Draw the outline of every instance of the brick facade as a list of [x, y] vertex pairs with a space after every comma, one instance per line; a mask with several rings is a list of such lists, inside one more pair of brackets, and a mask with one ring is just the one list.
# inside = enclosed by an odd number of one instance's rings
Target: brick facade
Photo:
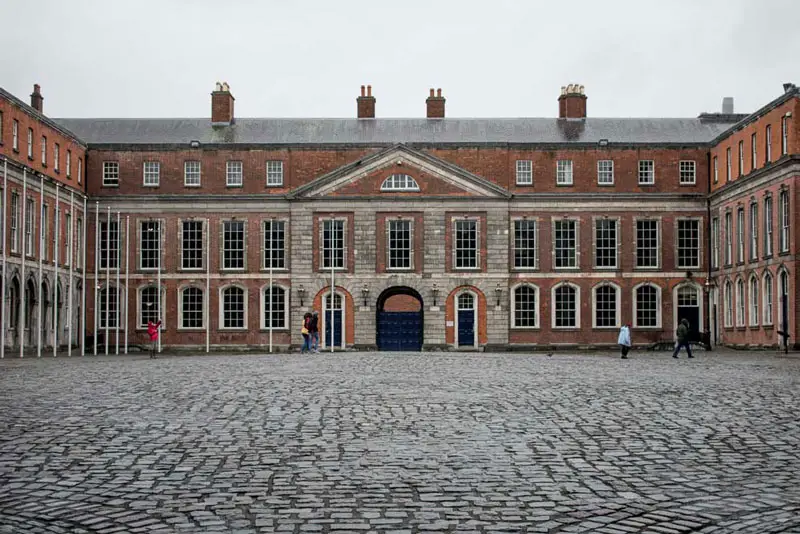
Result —
[[[343, 220], [343, 267], [334, 273], [337, 299], [342, 299], [344, 346], [370, 348], [380, 342], [379, 312], [421, 312], [423, 349], [591, 347], [615, 345], [619, 327], [630, 322], [635, 345], [672, 338], [678, 319], [687, 315], [716, 342], [740, 346], [778, 345], [780, 282], [788, 284], [790, 344], [795, 342], [800, 316], [796, 301], [800, 295], [794, 256], [800, 248], [797, 211], [800, 177], [797, 88], [790, 86], [784, 95], [750, 116], [709, 116], [637, 125], [636, 119], [587, 119], [586, 97], [579, 86], [571, 86], [558, 102], [565, 119], [499, 122], [497, 128], [509, 130], [506, 142], [483, 141], [494, 134], [475, 134], [481, 122], [456, 122], [461, 141], [448, 140], [443, 98], [429, 97], [428, 122], [375, 120], [375, 99], [369, 87], [358, 99], [358, 123], [296, 123], [304, 133], [295, 141], [273, 141], [259, 133], [295, 123], [233, 117], [233, 97], [226, 85], [212, 93], [213, 126], [195, 121], [191, 134], [170, 137], [170, 120], [137, 123], [134, 130], [123, 120], [113, 132], [95, 134], [92, 121], [50, 121], [11, 97], [0, 99], [3, 106], [3, 155], [14, 167], [6, 196], [20, 188], [20, 169], [30, 167], [29, 196], [39, 206], [34, 171], [46, 173], [47, 183], [73, 185], [74, 211], [86, 229], [86, 305], [74, 290], [84, 273], [75, 269], [73, 281], [75, 345], [82, 332], [90, 336], [105, 319], [95, 300], [109, 288], [120, 291], [120, 334], [134, 343], [146, 343], [145, 324], [160, 277], [164, 325], [162, 343], [172, 348], [263, 348], [271, 342], [280, 349], [299, 345], [303, 313], [321, 310], [330, 292], [331, 270], [323, 265], [324, 220]], [[21, 113], [62, 148], [71, 147], [72, 166], [80, 158], [88, 179], [79, 185], [8, 150], [11, 117]], [[773, 198], [773, 254], [763, 254], [763, 235], [758, 235], [759, 254], [740, 263], [722, 264], [724, 216], [745, 207], [745, 227], [763, 232], [764, 195]], [[725, 285], [757, 276], [762, 301], [765, 273], [772, 275], [774, 320], [753, 323], [725, 325]], [[97, 269], [95, 211], [105, 222], [109, 208], [113, 221], [120, 214], [120, 269]], [[391, 269], [388, 225], [395, 220], [409, 221], [409, 266]], [[474, 266], [456, 266], [456, 223], [474, 220]], [[226, 221], [242, 224], [242, 268], [224, 268], [223, 257], [238, 258], [238, 238], [223, 235]], [[789, 230], [786, 250], [779, 250], [779, 198], [787, 197]], [[8, 280], [22, 288], [21, 258], [8, 254]], [[772, 159], [764, 165], [761, 135], [769, 123], [772, 129]], [[269, 272], [265, 244], [279, 248], [283, 261]], [[228, 162], [241, 162], [242, 184], [227, 182]], [[310, 141], [317, 132], [336, 127], [351, 129], [322, 141]], [[142, 226], [158, 220], [162, 234], [142, 240]], [[48, 198], [48, 233], [55, 233], [53, 189]], [[115, 162], [115, 180], [103, 183], [105, 162]], [[743, 177], [738, 178], [738, 141], [745, 144]], [[725, 182], [726, 149], [732, 148], [732, 180]], [[749, 167], [751, 134], [756, 132], [757, 164]], [[10, 326], [5, 345], [18, 346], [19, 328]], [[201, 259], [186, 269], [182, 258], [196, 248]], [[758, 205], [760, 222], [753, 227], [749, 221], [751, 203]], [[160, 255], [160, 267], [142, 265], [151, 252]], [[183, 222], [200, 222], [192, 236], [183, 234]], [[321, 312], [321, 335], [326, 346], [327, 317]], [[27, 126], [20, 123], [20, 143], [25, 148]], [[397, 131], [392, 141], [369, 138]], [[457, 247], [472, 247], [468, 231]], [[60, 229], [66, 227], [66, 209], [62, 204]], [[118, 329], [113, 324], [107, 332], [114, 343]], [[143, 137], [117, 138], [116, 130]], [[37, 256], [29, 256], [26, 281]], [[780, 136], [786, 124], [786, 155]], [[269, 315], [270, 290], [277, 296]], [[90, 211], [82, 214], [85, 197]]]

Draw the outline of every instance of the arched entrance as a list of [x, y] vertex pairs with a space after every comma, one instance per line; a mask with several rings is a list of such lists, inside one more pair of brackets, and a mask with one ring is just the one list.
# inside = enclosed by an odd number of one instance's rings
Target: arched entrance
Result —
[[457, 347], [475, 347], [477, 343], [476, 317], [477, 313], [477, 298], [473, 292], [466, 290], [457, 295], [456, 300], [456, 341]]
[[683, 319], [687, 319], [689, 324], [690, 340], [695, 341], [700, 341], [700, 334], [703, 329], [702, 320], [702, 301], [700, 288], [694, 284], [686, 284], [677, 287], [675, 296], [676, 304], [676, 327]]
[[424, 321], [423, 301], [421, 295], [412, 288], [399, 286], [389, 288], [382, 292], [376, 302], [376, 343], [379, 350], [390, 351], [421, 351], [423, 343]]

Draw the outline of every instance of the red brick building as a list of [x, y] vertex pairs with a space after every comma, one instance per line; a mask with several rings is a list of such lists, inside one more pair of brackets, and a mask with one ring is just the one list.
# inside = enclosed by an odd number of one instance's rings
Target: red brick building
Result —
[[[48, 119], [2, 92], [4, 140], [10, 135], [6, 110], [14, 107], [65, 136], [60, 142], [85, 164], [86, 182], [76, 182], [74, 193], [88, 196], [87, 277], [86, 324], [77, 328], [101, 341], [143, 343], [148, 320], [163, 318], [163, 345], [175, 348], [287, 347], [299, 345], [303, 313], [319, 309], [323, 346], [399, 349], [552, 348], [614, 345], [620, 325], [631, 322], [635, 344], [671, 339], [678, 319], [687, 317], [695, 333], [706, 332], [719, 343], [750, 346], [777, 345], [785, 307], [791, 344], [797, 335], [795, 207], [798, 171], [798, 88], [788, 83], [782, 95], [754, 114], [734, 114], [732, 108], [687, 119], [606, 119], [590, 117], [583, 86], [563, 87], [556, 118], [447, 119], [442, 91], [429, 93], [425, 119], [377, 119], [375, 97], [367, 86], [357, 99], [355, 119], [247, 119], [234, 116], [234, 98], [228, 86], [220, 83], [212, 94], [210, 119]], [[15, 170], [34, 166], [4, 142], [1, 154]], [[726, 233], [757, 242], [758, 254], [737, 256], [741, 244], [725, 241]], [[19, 331], [19, 318], [11, 310], [6, 330]], [[732, 258], [719, 256], [732, 246]]]

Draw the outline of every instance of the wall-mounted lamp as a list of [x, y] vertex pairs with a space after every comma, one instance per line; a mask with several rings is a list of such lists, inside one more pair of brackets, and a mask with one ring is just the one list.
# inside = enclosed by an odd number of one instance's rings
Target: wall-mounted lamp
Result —
[[304, 304], [304, 300], [305, 290], [302, 284], [301, 283], [297, 289], [297, 291], [298, 297], [300, 301], [300, 307], [302, 308]]
[[369, 293], [370, 291], [367, 285], [364, 285], [361, 290], [363, 301], [363, 305], [366, 307], [368, 304]]
[[495, 288], [496, 300], [496, 304], [498, 307], [500, 306], [503, 289], [501, 287], [500, 283], [498, 282]]
[[438, 288], [436, 283], [434, 282], [431, 290], [433, 301], [433, 306], [436, 307], [437, 305], [437, 299], [439, 291], [439, 288]]

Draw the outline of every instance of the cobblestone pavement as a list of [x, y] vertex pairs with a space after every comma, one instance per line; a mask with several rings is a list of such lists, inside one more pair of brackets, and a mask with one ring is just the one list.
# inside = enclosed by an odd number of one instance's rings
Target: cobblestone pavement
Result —
[[610, 355], [368, 354], [337, 355], [252, 355], [167, 357], [153, 361], [141, 356], [6, 360], [0, 362], [0, 533], [231, 532], [441, 532], [752, 533], [800, 532], [800, 359], [781, 358], [772, 353], [701, 354], [694, 360], [674, 360], [667, 354], [638, 354], [626, 362]]

